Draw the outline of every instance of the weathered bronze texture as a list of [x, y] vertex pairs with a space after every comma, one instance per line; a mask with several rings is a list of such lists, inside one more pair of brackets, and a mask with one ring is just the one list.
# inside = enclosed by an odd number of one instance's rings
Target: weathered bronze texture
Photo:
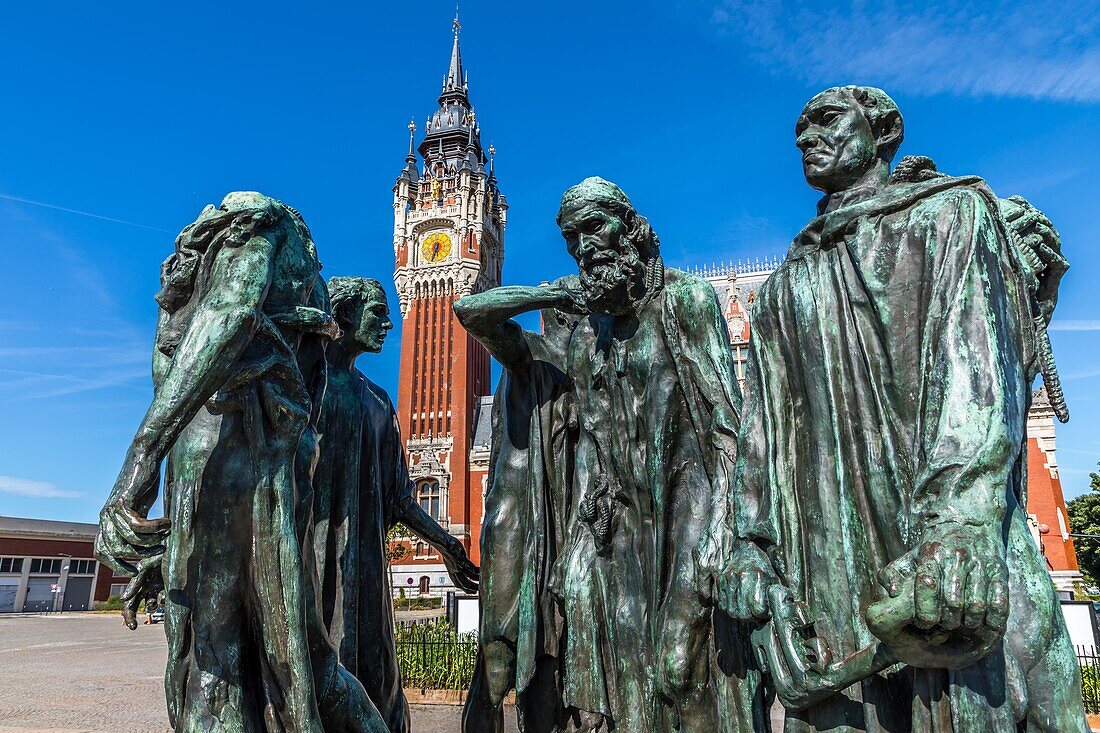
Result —
[[342, 332], [327, 348], [328, 382], [319, 423], [321, 436], [320, 457], [314, 479], [314, 540], [321, 584], [322, 615], [344, 666], [358, 678], [393, 733], [409, 731], [409, 709], [403, 694], [395, 647], [392, 593], [387, 558], [387, 534], [398, 522], [439, 550], [457, 588], [476, 593], [479, 575], [460, 541], [448, 533], [415, 502], [394, 407], [387, 393], [354, 366], [361, 353], [380, 353], [387, 332], [392, 328], [385, 292], [377, 280], [341, 276], [328, 281], [333, 314]]
[[[132, 443], [115, 486], [101, 514], [96, 553], [103, 562], [133, 578], [124, 594], [126, 622], [133, 627], [136, 602], [162, 584], [166, 592], [166, 629], [169, 649], [165, 683], [170, 721], [177, 733], [219, 732], [322, 733], [335, 730], [386, 733], [387, 729], [359, 682], [340, 666], [317, 612], [311, 526], [311, 475], [317, 448], [316, 417], [325, 384], [324, 345], [339, 332], [329, 306], [312, 237], [300, 215], [290, 207], [256, 192], [227, 194], [219, 208], [210, 206], [177, 237], [175, 253], [164, 263], [154, 363], [154, 397]], [[165, 519], [149, 519], [165, 458]]]
[[1050, 222], [1023, 200], [998, 200], [979, 177], [945, 177], [927, 158], [906, 158], [890, 176], [890, 164], [904, 136], [902, 118], [894, 102], [881, 89], [842, 86], [818, 94], [805, 107], [795, 128], [806, 180], [825, 194], [815, 218], [796, 237], [785, 260], [757, 294], [736, 479], [725, 511], [717, 516], [701, 551], [702, 566], [716, 573], [715, 601], [731, 615], [762, 624], [753, 635], [754, 648], [787, 708], [787, 733], [810, 731], [1017, 731], [1086, 731], [1077, 666], [1051, 581], [1026, 527], [1023, 503], [1026, 463], [1025, 424], [1033, 380], [1041, 370], [1049, 384], [1057, 379], [1045, 331], [1064, 266]]
[[[734, 379], [728, 337], [713, 288], [704, 280], [664, 266], [655, 232], [616, 185], [592, 177], [565, 192], [557, 222], [580, 272], [543, 287], [501, 287], [460, 299], [454, 307], [462, 323], [506, 368], [497, 396], [493, 453], [482, 535], [483, 563], [481, 653], [465, 715], [465, 731], [500, 731], [500, 702], [514, 686], [523, 731], [742, 731], [764, 726], [767, 712], [747, 641], [723, 615], [713, 636], [711, 612], [696, 591], [694, 553], [717, 496], [724, 497], [735, 459], [740, 396]], [[524, 331], [513, 317], [541, 309], [547, 333]]]

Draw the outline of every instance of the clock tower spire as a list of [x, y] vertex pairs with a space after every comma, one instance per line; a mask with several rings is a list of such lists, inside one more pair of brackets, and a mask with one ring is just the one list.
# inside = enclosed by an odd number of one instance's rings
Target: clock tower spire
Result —
[[456, 16], [449, 64], [435, 111], [427, 118], [419, 144], [414, 147], [417, 126], [411, 122], [409, 154], [393, 188], [395, 279], [403, 322], [398, 413], [410, 468], [421, 504], [477, 557], [476, 531], [481, 519], [481, 485], [470, 486], [469, 455], [472, 446], [474, 413], [481, 397], [491, 394], [489, 354], [482, 346], [465, 332], [454, 315], [452, 305], [459, 297], [500, 285], [507, 206], [481, 143], [480, 122], [469, 99], [468, 77], [463, 67], [460, 45], [460, 27]]

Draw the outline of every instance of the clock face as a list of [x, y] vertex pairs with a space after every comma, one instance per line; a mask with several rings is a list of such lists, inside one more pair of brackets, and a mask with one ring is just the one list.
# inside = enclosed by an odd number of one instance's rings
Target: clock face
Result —
[[435, 232], [426, 237], [423, 241], [421, 247], [422, 255], [427, 262], [435, 263], [443, 260], [451, 252], [452, 242], [449, 236], [443, 232]]

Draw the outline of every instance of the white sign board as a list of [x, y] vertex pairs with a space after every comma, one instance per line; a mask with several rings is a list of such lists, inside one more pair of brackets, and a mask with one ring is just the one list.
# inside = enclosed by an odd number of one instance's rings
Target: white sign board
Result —
[[1061, 601], [1060, 605], [1063, 613], [1072, 643], [1076, 647], [1080, 646], [1095, 648], [1099, 646], [1096, 632], [1097, 624], [1091, 601]]

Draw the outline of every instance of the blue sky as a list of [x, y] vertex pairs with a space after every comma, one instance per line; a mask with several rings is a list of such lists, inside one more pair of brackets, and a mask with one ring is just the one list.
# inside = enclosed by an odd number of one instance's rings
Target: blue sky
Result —
[[[0, 13], [6, 33], [0, 56], [5, 73], [0, 127], [0, 514], [94, 521], [150, 396], [149, 356], [154, 327], [158, 268], [179, 229], [230, 190], [257, 189], [300, 208], [314, 233], [327, 274], [375, 275], [392, 289], [392, 184], [403, 163], [410, 115], [420, 122], [433, 110], [449, 55], [452, 3], [426, 0], [415, 3], [119, 3], [57, 10], [48, 4], [8, 4]], [[1100, 7], [1095, 3], [653, 1], [526, 3], [464, 2], [462, 52], [485, 141], [496, 144], [499, 180], [511, 203], [504, 274], [508, 283], [534, 283], [572, 269], [553, 219], [562, 190], [589, 174], [618, 181], [655, 225], [671, 266], [780, 254], [812, 212], [817, 196], [802, 181], [792, 127], [804, 101], [826, 86], [850, 82], [883, 86], [896, 98], [907, 121], [903, 153], [930, 155], [950, 173], [979, 173], [1002, 195], [1021, 194], [1051, 215], [1074, 267], [1065, 280], [1053, 336], [1074, 420], [1058, 432], [1059, 460], [1067, 495], [1082, 493], [1100, 456], [1100, 316], [1094, 296], [1100, 267], [1094, 216], [1100, 196]], [[396, 386], [399, 338], [381, 355], [360, 359], [360, 366], [390, 390]]]

